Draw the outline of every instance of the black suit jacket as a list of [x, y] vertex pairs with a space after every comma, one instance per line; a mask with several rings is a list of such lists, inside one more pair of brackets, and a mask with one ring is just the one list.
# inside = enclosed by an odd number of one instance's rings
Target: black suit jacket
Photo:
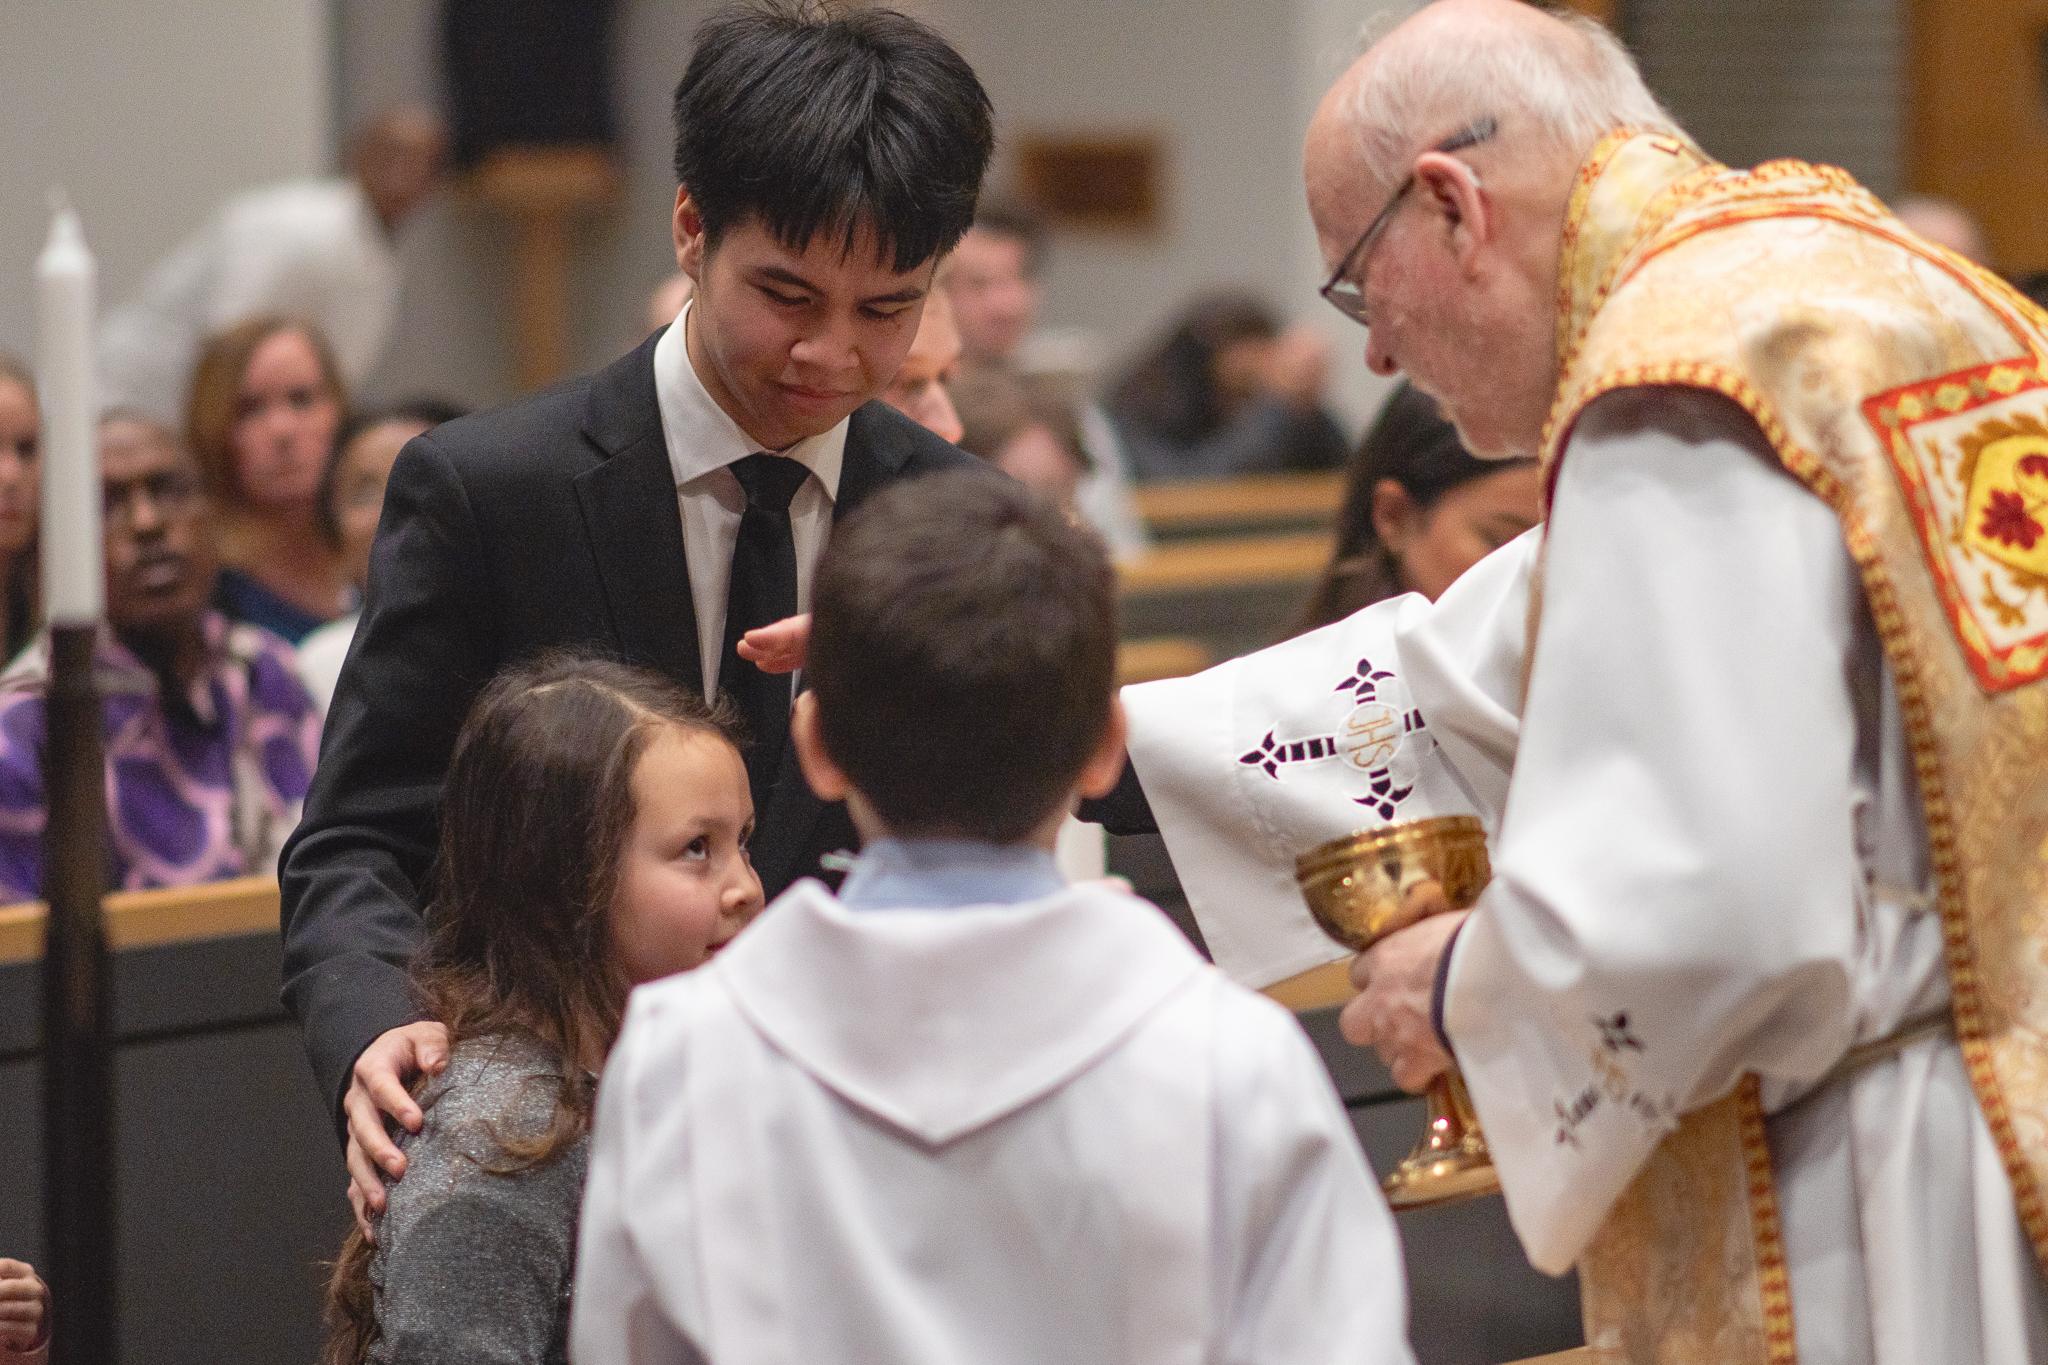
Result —
[[[303, 821], [284, 851], [282, 869], [283, 999], [304, 1028], [317, 1082], [337, 1107], [357, 1055], [380, 1034], [420, 1017], [405, 972], [422, 935], [422, 884], [435, 847], [441, 784], [459, 727], [478, 692], [502, 668], [552, 647], [585, 646], [658, 670], [695, 692], [701, 689], [701, 662], [676, 493], [657, 406], [650, 340], [601, 371], [512, 406], [447, 424], [409, 443], [389, 482], [362, 620], [337, 687]], [[792, 746], [772, 793], [756, 792], [755, 864], [770, 895], [816, 869], [819, 855], [856, 842], [843, 807], [818, 802], [798, 774]], [[890, 480], [978, 462], [880, 403], [868, 403], [851, 418], [834, 510], [842, 515]]]

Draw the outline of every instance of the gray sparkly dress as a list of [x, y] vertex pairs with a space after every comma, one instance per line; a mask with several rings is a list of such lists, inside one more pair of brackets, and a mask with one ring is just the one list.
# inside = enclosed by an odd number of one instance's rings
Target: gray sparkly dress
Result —
[[546, 1131], [562, 1081], [561, 1059], [530, 1038], [501, 1036], [466, 1041], [456, 1048], [446, 1069], [420, 1095], [426, 1117], [421, 1133], [399, 1139], [409, 1163], [404, 1177], [391, 1185], [370, 1268], [379, 1335], [366, 1360], [379, 1365], [565, 1365], [575, 1232], [588, 1161], [588, 1135], [544, 1166], [498, 1176], [488, 1168], [506, 1164], [501, 1142], [533, 1139]]

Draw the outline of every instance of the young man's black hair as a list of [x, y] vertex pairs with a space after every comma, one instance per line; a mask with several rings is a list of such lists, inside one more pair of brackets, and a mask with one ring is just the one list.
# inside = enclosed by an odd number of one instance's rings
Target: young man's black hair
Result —
[[876, 497], [838, 530], [819, 568], [807, 666], [823, 747], [893, 835], [962, 837], [997, 843], [1020, 843], [1041, 826], [1075, 784], [1109, 725], [1114, 689], [1117, 622], [1115, 578], [1103, 544], [1045, 499], [1008, 479], [962, 470], [897, 484]]
[[777, 3], [723, 9], [704, 24], [674, 99], [675, 173], [701, 212], [711, 247], [732, 226], [756, 216], [781, 243], [800, 251], [822, 232], [850, 249], [863, 226], [873, 231], [877, 250], [902, 273], [951, 249], [972, 222], [979, 189], [993, 146], [991, 105], [971, 67], [926, 26], [887, 8], [836, 12], [814, 3]]

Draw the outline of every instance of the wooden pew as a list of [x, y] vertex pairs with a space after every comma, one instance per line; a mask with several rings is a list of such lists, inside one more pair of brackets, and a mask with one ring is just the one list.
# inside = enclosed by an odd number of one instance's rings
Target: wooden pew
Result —
[[[277, 887], [265, 877], [187, 889], [110, 895], [104, 911], [115, 958], [116, 1090], [124, 1365], [176, 1365], [179, 1361], [311, 1359], [320, 1341], [317, 1261], [332, 1255], [347, 1224], [340, 1163], [326, 1101], [312, 1090], [297, 1027], [277, 1009]], [[22, 1121], [0, 1126], [0, 1245], [32, 1259], [39, 1249], [40, 1145], [36, 1121], [36, 975], [46, 911], [40, 903], [0, 908], [0, 1110]], [[1531, 1344], [1567, 1340], [1554, 1319], [1570, 1316], [1568, 1304], [1546, 1307], [1540, 1296], [1568, 1294], [1523, 1268], [1497, 1202], [1481, 1201], [1404, 1224], [1404, 1238], [1425, 1308], [1418, 1332], [1438, 1313], [1475, 1308], [1475, 1286], [1504, 1281], [1514, 1323], [1533, 1320]], [[1413, 1103], [1359, 1116], [1362, 1136], [1382, 1166], [1411, 1145], [1421, 1120]], [[1298, 1009], [1348, 997], [1341, 960], [1274, 989]], [[237, 1285], [235, 1295], [194, 1301], [188, 1286], [206, 1281]], [[1521, 1365], [1594, 1365], [1585, 1353], [1567, 1352]], [[1304, 1021], [1313, 1031], [1330, 1032], [1326, 1013]]]
[[1117, 683], [1122, 686], [1187, 676], [1204, 670], [1215, 661], [1211, 650], [1200, 641], [1184, 637], [1150, 637], [1125, 640], [1119, 645], [1117, 663]]
[[1119, 566], [1120, 589], [1127, 596], [1186, 593], [1281, 583], [1308, 584], [1330, 558], [1334, 537], [1325, 531], [1292, 532], [1185, 541], [1158, 546]]
[[1163, 543], [1119, 568], [1124, 631], [1128, 637], [1172, 635], [1196, 638], [1218, 659], [1232, 657], [1272, 643], [1283, 636], [1301, 609], [1313, 581], [1330, 557], [1333, 536], [1327, 531], [1298, 531]]
[[[184, 888], [112, 893], [102, 903], [110, 950], [156, 947], [254, 933], [276, 932], [279, 926], [279, 894], [277, 881], [268, 877], [251, 877]], [[41, 958], [47, 909], [40, 901], [0, 907], [0, 964], [27, 962]]]
[[[106, 897], [115, 1141], [114, 1166], [121, 1365], [182, 1365], [186, 1362], [311, 1360], [320, 1347], [320, 1263], [334, 1256], [348, 1221], [341, 1158], [329, 1105], [313, 1086], [299, 1029], [281, 1008], [277, 885], [267, 877], [181, 889], [116, 894]], [[44, 905], [32, 903], [0, 908], [0, 1115], [0, 1249], [32, 1262], [42, 1254], [42, 1155], [39, 961], [46, 918]], [[208, 1284], [233, 1292], [194, 1294]]]
[[1162, 540], [1258, 530], [1331, 527], [1343, 497], [1343, 475], [1336, 473], [1296, 473], [1252, 476], [1226, 480], [1183, 481], [1142, 485], [1133, 491], [1137, 509], [1151, 531]]
[[1350, 984], [1349, 975], [1351, 957], [1347, 956], [1264, 987], [1260, 992], [1298, 1014], [1319, 1009], [1338, 1008], [1348, 1003], [1355, 993]]

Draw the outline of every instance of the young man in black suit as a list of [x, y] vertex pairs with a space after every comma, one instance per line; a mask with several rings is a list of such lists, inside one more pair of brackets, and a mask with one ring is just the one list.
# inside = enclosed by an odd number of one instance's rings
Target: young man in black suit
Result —
[[749, 774], [758, 816], [754, 860], [770, 896], [855, 839], [843, 810], [812, 797], [785, 742], [792, 680], [754, 667], [743, 633], [807, 609], [809, 579], [833, 520], [889, 481], [975, 461], [873, 399], [893, 377], [912, 341], [939, 261], [969, 226], [992, 144], [990, 103], [968, 64], [928, 27], [884, 9], [833, 16], [779, 4], [724, 11], [705, 24], [676, 94], [674, 245], [695, 297], [677, 322], [610, 367], [517, 404], [445, 425], [409, 444], [390, 480], [361, 626], [335, 694], [316, 782], [283, 862], [284, 1000], [304, 1027], [317, 1081], [343, 1121], [357, 1217], [382, 1207], [382, 1178], [401, 1175], [404, 1159], [385, 1133], [386, 1114], [415, 1131], [421, 1119], [405, 1081], [446, 1061], [446, 1030], [420, 1018], [405, 972], [420, 939], [440, 785], [460, 721], [478, 690], [504, 665], [554, 646], [596, 646], [737, 702], [750, 737]]

